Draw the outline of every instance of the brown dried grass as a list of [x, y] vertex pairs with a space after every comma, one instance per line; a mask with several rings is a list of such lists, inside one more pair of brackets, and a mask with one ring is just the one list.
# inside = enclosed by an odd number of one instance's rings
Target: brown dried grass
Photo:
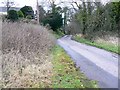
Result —
[[53, 36], [51, 35], [47, 29], [41, 26], [37, 25], [22, 23], [11, 23], [3, 22], [2, 29], [2, 50], [1, 50], [3, 54], [2, 57], [2, 77], [3, 87], [11, 88], [15, 87], [13, 88], [20, 87], [18, 88], [27, 87], [49, 87], [51, 83], [52, 69], [51, 58], [50, 53], [50, 49], [54, 46], [55, 42], [55, 40]]

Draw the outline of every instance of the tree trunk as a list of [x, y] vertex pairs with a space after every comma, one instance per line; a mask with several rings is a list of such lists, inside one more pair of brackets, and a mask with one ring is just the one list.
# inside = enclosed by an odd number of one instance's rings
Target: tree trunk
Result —
[[85, 35], [86, 33], [86, 26], [87, 14], [86, 5], [84, 1], [83, 4], [83, 30], [82, 34]]

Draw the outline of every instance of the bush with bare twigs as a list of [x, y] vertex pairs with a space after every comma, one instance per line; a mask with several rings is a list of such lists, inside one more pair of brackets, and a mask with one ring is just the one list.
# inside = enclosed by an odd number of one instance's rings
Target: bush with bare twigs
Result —
[[[55, 42], [55, 40], [53, 36], [51, 35], [47, 29], [41, 26], [37, 25], [22, 23], [11, 23], [3, 22], [2, 29], [2, 50], [1, 50], [3, 54], [2, 57], [2, 69], [3, 81], [2, 79], [3, 87], [49, 87], [50, 83], [51, 85], [50, 79], [52, 75], [52, 67], [50, 53], [50, 49], [54, 46]], [[47, 86], [42, 86], [45, 85]]]

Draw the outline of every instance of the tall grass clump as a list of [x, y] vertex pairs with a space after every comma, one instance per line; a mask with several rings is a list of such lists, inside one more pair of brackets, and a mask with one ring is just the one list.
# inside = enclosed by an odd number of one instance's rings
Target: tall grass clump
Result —
[[37, 25], [30, 24], [24, 23], [17, 23], [19, 22], [14, 23], [8, 22], [10, 23], [4, 22], [3, 21], [2, 28], [2, 50], [1, 50], [3, 55], [2, 56], [2, 75], [3, 87], [12, 88], [17, 87], [21, 88], [22, 87], [49, 87], [51, 83], [50, 80], [50, 78], [52, 74], [51, 70], [52, 68], [50, 57], [50, 49], [54, 46], [55, 42], [55, 40], [53, 36], [51, 35], [47, 29], [41, 26]]

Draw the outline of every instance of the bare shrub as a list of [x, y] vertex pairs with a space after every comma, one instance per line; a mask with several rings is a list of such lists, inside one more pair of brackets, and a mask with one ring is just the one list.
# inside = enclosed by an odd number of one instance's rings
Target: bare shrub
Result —
[[27, 19], [23, 18], [18, 20], [20, 21], [18, 22], [24, 23], [22, 22], [27, 23], [32, 24], [30, 23], [34, 24], [38, 24], [36, 20], [32, 19]]
[[65, 27], [67, 34], [72, 34], [73, 35], [79, 33], [81, 33], [80, 28], [81, 30], [81, 28], [78, 22], [74, 20], [70, 23], [70, 24]]
[[[1, 84], [2, 78], [2, 52], [0, 51], [0, 89], [2, 86], [2, 82]], [[2, 48], [2, 39], [1, 41], [2, 37], [2, 33], [1, 35], [2, 27], [2, 16], [0, 14], [0, 50]]]
[[37, 25], [30, 24], [24, 23], [9, 23], [5, 22], [3, 23], [2, 32], [2, 50], [1, 50], [3, 54], [2, 68], [3, 78], [3, 87], [40, 87], [41, 84], [45, 83], [46, 86], [43, 87], [47, 87], [51, 84], [50, 80], [52, 73], [52, 67], [50, 53], [50, 49], [54, 46], [55, 42], [55, 40], [53, 36], [51, 35], [47, 29], [41, 26]]
[[103, 36], [105, 37], [96, 37], [96, 39], [94, 41], [98, 43], [105, 43], [109, 45], [110, 44], [111, 45], [118, 46], [119, 44], [119, 37], [115, 36], [111, 35], [113, 36], [107, 35]]

